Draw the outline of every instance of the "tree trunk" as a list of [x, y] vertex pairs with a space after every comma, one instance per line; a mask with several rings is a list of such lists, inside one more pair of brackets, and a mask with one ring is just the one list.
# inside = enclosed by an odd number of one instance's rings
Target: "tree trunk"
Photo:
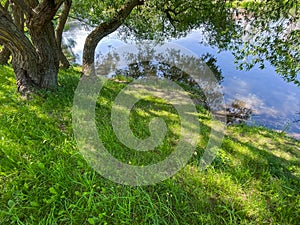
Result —
[[37, 67], [38, 56], [33, 46], [30, 41], [23, 32], [19, 30], [17, 26], [13, 22], [11, 16], [5, 12], [0, 10], [0, 38], [2, 43], [11, 51], [13, 58], [12, 62], [15, 72], [17, 81], [18, 89], [22, 94], [24, 94], [31, 90], [34, 85], [39, 83], [39, 75]]
[[[48, 88], [53, 88], [57, 86], [57, 78], [59, 66], [58, 49], [55, 37], [54, 27], [51, 21], [51, 19], [60, 5], [54, 5], [48, 1], [43, 1], [34, 11], [24, 5], [23, 11], [25, 7], [27, 20], [27, 26], [30, 35], [30, 39], [23, 33], [24, 14], [17, 13], [13, 12], [13, 18], [7, 11], [0, 7], [0, 40], [13, 54], [12, 64], [16, 77], [17, 86], [20, 93], [26, 95], [35, 89]], [[22, 1], [19, 2], [26, 4]]]
[[125, 19], [129, 16], [131, 12], [136, 6], [144, 4], [144, 0], [131, 0], [126, 3], [112, 19], [107, 22], [103, 22], [90, 33], [86, 39], [83, 52], [83, 57], [82, 74], [87, 76], [94, 75], [95, 75], [94, 61], [95, 59], [95, 50], [97, 46], [97, 45], [101, 39], [115, 31], [124, 23]]
[[63, 7], [61, 15], [57, 25], [55, 31], [56, 40], [58, 48], [58, 52], [61, 65], [62, 68], [66, 69], [70, 67], [70, 64], [68, 60], [62, 50], [62, 34], [71, 8], [72, 2], [72, 0], [67, 0], [63, 3]]
[[7, 65], [8, 63], [9, 58], [11, 54], [10, 50], [5, 46], [3, 46], [1, 51], [0, 52], [0, 65]]
[[38, 85], [39, 88], [53, 88], [57, 86], [57, 78], [59, 67], [59, 53], [58, 48], [55, 37], [54, 28], [52, 22], [47, 23], [41, 30], [37, 31], [35, 29], [29, 28], [32, 42], [37, 52], [39, 59], [37, 63], [39, 68], [40, 78]]
[[33, 44], [33, 48], [24, 49], [24, 51], [19, 51], [18, 49], [13, 52], [13, 58], [12, 63], [14, 71], [16, 76], [18, 91], [23, 94], [27, 94], [35, 89], [50, 88], [55, 88], [57, 85], [57, 78], [59, 66], [58, 51], [54, 34], [54, 29], [53, 25], [49, 22], [40, 32], [35, 32], [34, 30], [30, 30], [31, 39]]
[[[52, 88], [57, 87], [57, 78], [59, 66], [59, 57], [57, 44], [55, 36], [54, 27], [51, 21], [60, 7], [64, 0], [48, 1], [9, 1], [12, 11], [8, 10], [8, 7], [3, 7], [0, 3], [0, 40], [11, 52], [13, 57], [12, 61], [12, 65], [15, 72], [18, 90], [22, 94], [30, 93], [33, 89]], [[25, 35], [23, 31], [24, 25], [24, 18], [26, 18], [26, 26], [29, 32], [30, 38]]]

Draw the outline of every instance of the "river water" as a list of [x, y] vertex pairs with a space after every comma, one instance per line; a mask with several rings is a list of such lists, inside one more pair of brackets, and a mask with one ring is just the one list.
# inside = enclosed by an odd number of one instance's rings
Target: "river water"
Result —
[[[300, 140], [300, 88], [294, 84], [285, 82], [275, 71], [271, 65], [267, 63], [265, 69], [262, 70], [257, 67], [255, 67], [249, 71], [243, 71], [237, 70], [234, 62], [234, 58], [229, 50], [218, 53], [218, 49], [200, 44], [199, 41], [203, 36], [200, 30], [195, 30], [185, 37], [170, 41], [188, 49], [200, 57], [205, 54], [209, 53], [215, 57], [217, 66], [221, 69], [224, 79], [222, 84], [225, 102], [229, 104], [237, 100], [244, 102], [252, 111], [251, 117], [246, 122], [251, 125], [259, 125], [280, 131], [285, 131], [290, 135]], [[65, 42], [73, 41], [72, 51], [76, 56], [76, 63], [81, 64], [83, 46], [86, 37], [89, 32], [85, 27], [70, 24], [70, 29], [63, 34]], [[101, 40], [96, 50], [96, 55], [108, 53], [111, 49], [127, 44], [118, 37], [116, 32]]]

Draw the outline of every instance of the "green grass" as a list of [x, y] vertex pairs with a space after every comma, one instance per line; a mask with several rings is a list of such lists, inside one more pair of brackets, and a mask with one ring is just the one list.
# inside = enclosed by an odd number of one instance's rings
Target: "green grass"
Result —
[[[55, 92], [47, 91], [40, 92], [29, 101], [22, 99], [16, 92], [15, 81], [12, 69], [8, 67], [0, 67], [0, 128], [0, 224], [116, 224], [300, 224], [300, 143], [284, 135], [262, 128], [242, 125], [228, 127], [222, 146], [213, 163], [204, 171], [199, 171], [196, 166], [206, 145], [210, 128], [210, 115], [204, 110], [198, 107], [201, 126], [201, 133], [196, 151], [189, 164], [172, 177], [158, 184], [144, 187], [133, 187], [116, 184], [104, 178], [91, 169], [78, 150], [72, 131], [72, 123], [71, 119], [73, 96], [81, 73], [74, 69], [60, 72], [59, 80], [60, 86]], [[170, 127], [163, 144], [152, 155], [148, 152], [138, 153], [123, 146], [117, 139], [110, 124], [110, 112], [112, 100], [126, 84], [110, 80], [103, 89], [98, 100], [96, 112], [99, 135], [110, 152], [121, 161], [138, 165], [153, 163], [166, 157], [176, 145], [179, 119], [173, 107], [158, 99], [145, 99], [136, 105], [130, 118], [132, 131], [136, 136], [143, 137], [149, 135], [148, 122], [152, 116], [162, 116]]]

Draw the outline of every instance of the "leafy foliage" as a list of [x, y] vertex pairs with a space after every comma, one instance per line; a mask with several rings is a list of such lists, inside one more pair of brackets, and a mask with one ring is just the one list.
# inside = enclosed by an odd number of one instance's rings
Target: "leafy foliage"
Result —
[[[193, 29], [202, 29], [205, 34], [205, 42], [211, 45], [216, 46], [220, 49], [229, 49], [233, 52], [240, 69], [250, 69], [257, 64], [263, 70], [266, 61], [270, 62], [276, 69], [277, 72], [282, 75], [285, 80], [300, 84], [298, 76], [300, 69], [299, 47], [300, 35], [299, 25], [300, 11], [299, 1], [277, 0], [247, 1], [242, 1], [220, 0], [216, 1], [204, 0], [203, 1], [193, 0], [186, 1], [182, 0], [159, 0], [149, 1], [145, 0], [144, 4], [136, 7], [124, 22], [123, 26], [119, 29], [121, 36], [125, 38], [142, 39], [162, 40], [184, 36]], [[118, 11], [124, 3], [121, 1], [77, 1], [74, 5], [72, 13], [90, 25], [95, 26], [102, 22], [109, 21]]]
[[109, 0], [93, 0], [89, 1], [74, 1], [72, 7], [72, 16], [78, 19], [86, 24], [91, 26], [95, 26], [102, 22], [106, 22], [110, 20], [124, 4], [124, 1], [116, 0], [113, 1]]
[[[266, 61], [270, 62], [276, 69], [277, 72], [282, 75], [285, 80], [293, 82], [300, 85], [299, 77], [300, 67], [300, 28], [300, 4], [298, 0], [263, 0], [259, 1], [249, 0], [219, 0], [215, 1], [207, 0], [167, 0], [141, 0], [134, 8], [127, 18], [122, 22], [123, 26], [119, 29], [122, 37], [138, 39], [149, 39], [161, 41], [170, 38], [177, 38], [185, 35], [193, 29], [202, 29], [205, 34], [205, 40], [208, 44], [216, 46], [220, 49], [228, 49], [232, 50], [240, 69], [250, 69], [257, 64], [263, 70]], [[96, 27], [103, 23], [111, 22], [116, 17], [129, 1], [113, 0], [86, 0], [84, 1], [74, 1], [72, 7], [71, 17], [76, 18], [90, 26]], [[3, 8], [7, 1], [1, 0], [1, 5]]]
[[243, 2], [242, 7], [244, 15], [239, 21], [243, 30], [241, 30], [241, 42], [232, 47], [232, 49], [237, 61], [241, 62], [240, 67], [242, 69], [250, 69], [257, 63], [262, 70], [265, 66], [265, 60], [269, 61], [276, 69], [276, 72], [282, 75], [285, 80], [300, 85], [300, 81], [298, 77], [300, 72], [300, 2], [298, 1], [276, 0], [278, 1], [255, 1]]

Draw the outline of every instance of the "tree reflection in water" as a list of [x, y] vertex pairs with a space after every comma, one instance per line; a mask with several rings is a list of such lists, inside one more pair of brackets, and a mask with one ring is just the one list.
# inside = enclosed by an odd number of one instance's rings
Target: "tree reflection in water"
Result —
[[[220, 108], [220, 103], [223, 99], [223, 94], [220, 88], [215, 88], [216, 84], [206, 77], [199, 77], [199, 80], [194, 80], [192, 76], [189, 75], [186, 65], [194, 68], [198, 68], [198, 74], [212, 74], [220, 86], [224, 78], [220, 69], [217, 64], [217, 59], [212, 55], [208, 53], [203, 55], [198, 58], [184, 56], [174, 49], [168, 49], [165, 53], [167, 54], [156, 56], [152, 49], [148, 48], [137, 56], [129, 54], [125, 57], [128, 62], [134, 62], [128, 64], [122, 68], [118, 68], [118, 61], [125, 56], [120, 57], [120, 53], [114, 52], [109, 52], [106, 56], [102, 56], [98, 58], [96, 66], [96, 74], [105, 75], [117, 79], [123, 76], [135, 79], [143, 79], [151, 77], [156, 77], [162, 79], [167, 79], [175, 82], [180, 85], [183, 89], [189, 93], [191, 98], [196, 104], [200, 105], [213, 112], [217, 116], [226, 117], [227, 124], [233, 124], [246, 122], [251, 117], [252, 111], [246, 104], [246, 103], [240, 100], [235, 100], [229, 104], [223, 105], [223, 108]], [[163, 60], [167, 56], [174, 61], [173, 65], [170, 65]], [[105, 67], [109, 64], [109, 68]], [[210, 71], [207, 71], [208, 67]]]
[[247, 121], [251, 117], [252, 113], [252, 109], [248, 107], [247, 106], [245, 102], [240, 100], [234, 100], [232, 103], [226, 106], [227, 122], [229, 124], [242, 123]]

